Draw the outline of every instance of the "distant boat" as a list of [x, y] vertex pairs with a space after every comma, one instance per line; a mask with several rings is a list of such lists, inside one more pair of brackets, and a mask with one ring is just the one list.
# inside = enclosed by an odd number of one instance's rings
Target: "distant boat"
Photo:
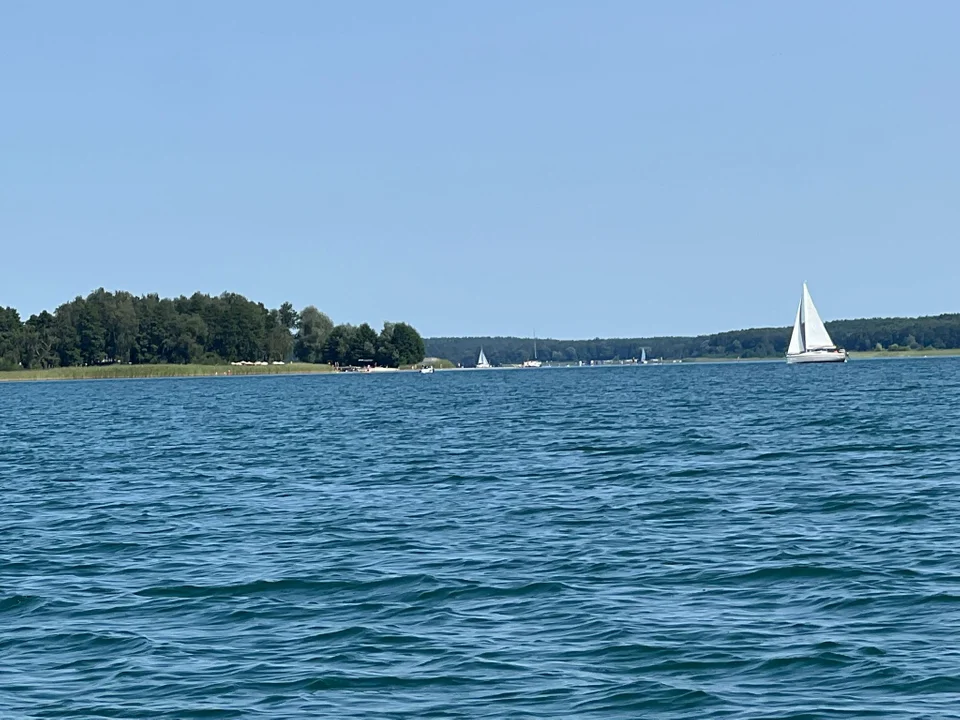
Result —
[[420, 372], [422, 374], [430, 374], [434, 373], [434, 367], [432, 366], [421, 367]]
[[523, 362], [522, 367], [527, 368], [540, 368], [542, 364], [537, 358], [537, 343], [536, 334], [534, 331], [534, 360], [528, 360]]
[[786, 363], [803, 363], [846, 362], [848, 358], [846, 351], [835, 346], [814, 305], [806, 284], [804, 283], [793, 330], [786, 356]]
[[484, 369], [493, 367], [488, 361], [485, 355], [482, 347], [481, 347], [479, 355], [476, 366], [479, 369]]
[[537, 341], [536, 334], [534, 331], [534, 359], [525, 361], [521, 364], [523, 368], [540, 368], [542, 364], [537, 358]]
[[645, 347], [641, 349], [641, 354], [640, 363], [643, 364], [647, 364], [647, 359], [645, 351]]

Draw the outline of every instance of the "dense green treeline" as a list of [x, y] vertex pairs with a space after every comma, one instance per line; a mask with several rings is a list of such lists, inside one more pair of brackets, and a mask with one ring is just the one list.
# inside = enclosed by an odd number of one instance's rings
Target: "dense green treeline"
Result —
[[[619, 338], [584, 340], [565, 340], [537, 339], [538, 359], [557, 362], [598, 361], [639, 358], [643, 347], [650, 358], [723, 358], [727, 357], [760, 358], [784, 356], [793, 327], [747, 329], [692, 337]], [[937, 316], [913, 318], [885, 318], [842, 320], [825, 323], [836, 345], [852, 351], [895, 350], [928, 348], [943, 349], [960, 348], [960, 314], [946, 314]], [[533, 358], [534, 344], [532, 339], [508, 337], [486, 337], [482, 338], [427, 338], [426, 349], [428, 355], [447, 359], [465, 366], [475, 365], [481, 345], [489, 361], [494, 365], [517, 364]]]
[[0, 370], [104, 365], [116, 363], [145, 364], [212, 364], [243, 361], [290, 361], [352, 365], [371, 363], [389, 367], [417, 363], [424, 358], [424, 343], [417, 330], [405, 323], [386, 323], [379, 333], [365, 323], [358, 326], [334, 324], [328, 316], [311, 306], [297, 312], [289, 302], [274, 310], [237, 294], [225, 293], [217, 297], [195, 292], [191, 297], [161, 298], [157, 295], [136, 296], [126, 292], [110, 293], [101, 288], [85, 298], [79, 297], [58, 307], [53, 313], [44, 311], [23, 321], [14, 308], [0, 308]]

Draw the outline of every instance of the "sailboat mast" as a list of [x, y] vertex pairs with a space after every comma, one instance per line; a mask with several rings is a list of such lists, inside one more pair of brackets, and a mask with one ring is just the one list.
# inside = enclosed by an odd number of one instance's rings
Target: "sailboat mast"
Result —
[[805, 352], [807, 348], [806, 337], [806, 331], [805, 327], [806, 323], [806, 283], [804, 283], [800, 306], [800, 338], [801, 352]]

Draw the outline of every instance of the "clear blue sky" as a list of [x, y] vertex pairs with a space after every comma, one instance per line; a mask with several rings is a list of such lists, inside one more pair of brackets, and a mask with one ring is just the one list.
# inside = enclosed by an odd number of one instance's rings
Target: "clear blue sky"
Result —
[[805, 279], [824, 318], [960, 312], [960, 41], [960, 2], [901, 2], [479, 2], [26, 2], [4, 2], [0, 24], [0, 300], [28, 315], [101, 287], [170, 295], [233, 290], [272, 306], [315, 304], [340, 322], [408, 320], [426, 335], [532, 334], [566, 338], [694, 333], [791, 322]]

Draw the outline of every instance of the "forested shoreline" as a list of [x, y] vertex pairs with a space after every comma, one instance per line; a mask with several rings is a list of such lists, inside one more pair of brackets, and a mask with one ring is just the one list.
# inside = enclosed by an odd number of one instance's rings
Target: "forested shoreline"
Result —
[[233, 292], [216, 296], [196, 293], [189, 297], [162, 298], [155, 294], [137, 296], [124, 291], [109, 292], [101, 288], [85, 297], [78, 297], [50, 312], [44, 311], [23, 321], [15, 308], [0, 308], [0, 370], [41, 369], [119, 364], [217, 364], [245, 361], [293, 361], [339, 365], [375, 364], [386, 368], [418, 363], [424, 358], [424, 342], [417, 330], [407, 323], [385, 323], [379, 333], [366, 323], [359, 325], [335, 324], [328, 316], [311, 305], [297, 312], [289, 302], [273, 310]]
[[[788, 345], [792, 327], [746, 329], [699, 336], [670, 336], [639, 338], [598, 338], [590, 340], [570, 340], [540, 339], [536, 341], [539, 359], [550, 362], [606, 361], [639, 358], [644, 347], [648, 357], [669, 359], [686, 358], [767, 358], [784, 356]], [[825, 323], [836, 345], [851, 351], [892, 351], [928, 349], [960, 349], [960, 313], [912, 318], [883, 318], [840, 320]], [[493, 365], [518, 364], [533, 358], [534, 342], [531, 338], [507, 337], [426, 338], [426, 351], [429, 356], [444, 358], [464, 366], [475, 365], [480, 347]]]
[[[0, 370], [41, 369], [122, 364], [218, 364], [243, 361], [293, 361], [349, 366], [369, 363], [389, 368], [418, 363], [427, 355], [469, 367], [475, 364], [481, 346], [493, 365], [518, 364], [533, 358], [534, 341], [530, 338], [498, 337], [422, 338], [415, 328], [404, 322], [386, 323], [379, 332], [368, 325], [337, 324], [313, 305], [298, 311], [288, 302], [273, 310], [233, 292], [214, 296], [201, 293], [173, 298], [99, 290], [23, 320], [14, 308], [0, 308]], [[639, 358], [643, 348], [650, 358], [766, 358], [784, 355], [792, 327], [742, 329], [707, 335], [579, 340], [537, 339], [538, 358], [550, 362], [606, 361]], [[930, 349], [960, 349], [960, 313], [925, 317], [840, 320], [825, 323], [836, 344], [851, 351], [890, 351]]]

